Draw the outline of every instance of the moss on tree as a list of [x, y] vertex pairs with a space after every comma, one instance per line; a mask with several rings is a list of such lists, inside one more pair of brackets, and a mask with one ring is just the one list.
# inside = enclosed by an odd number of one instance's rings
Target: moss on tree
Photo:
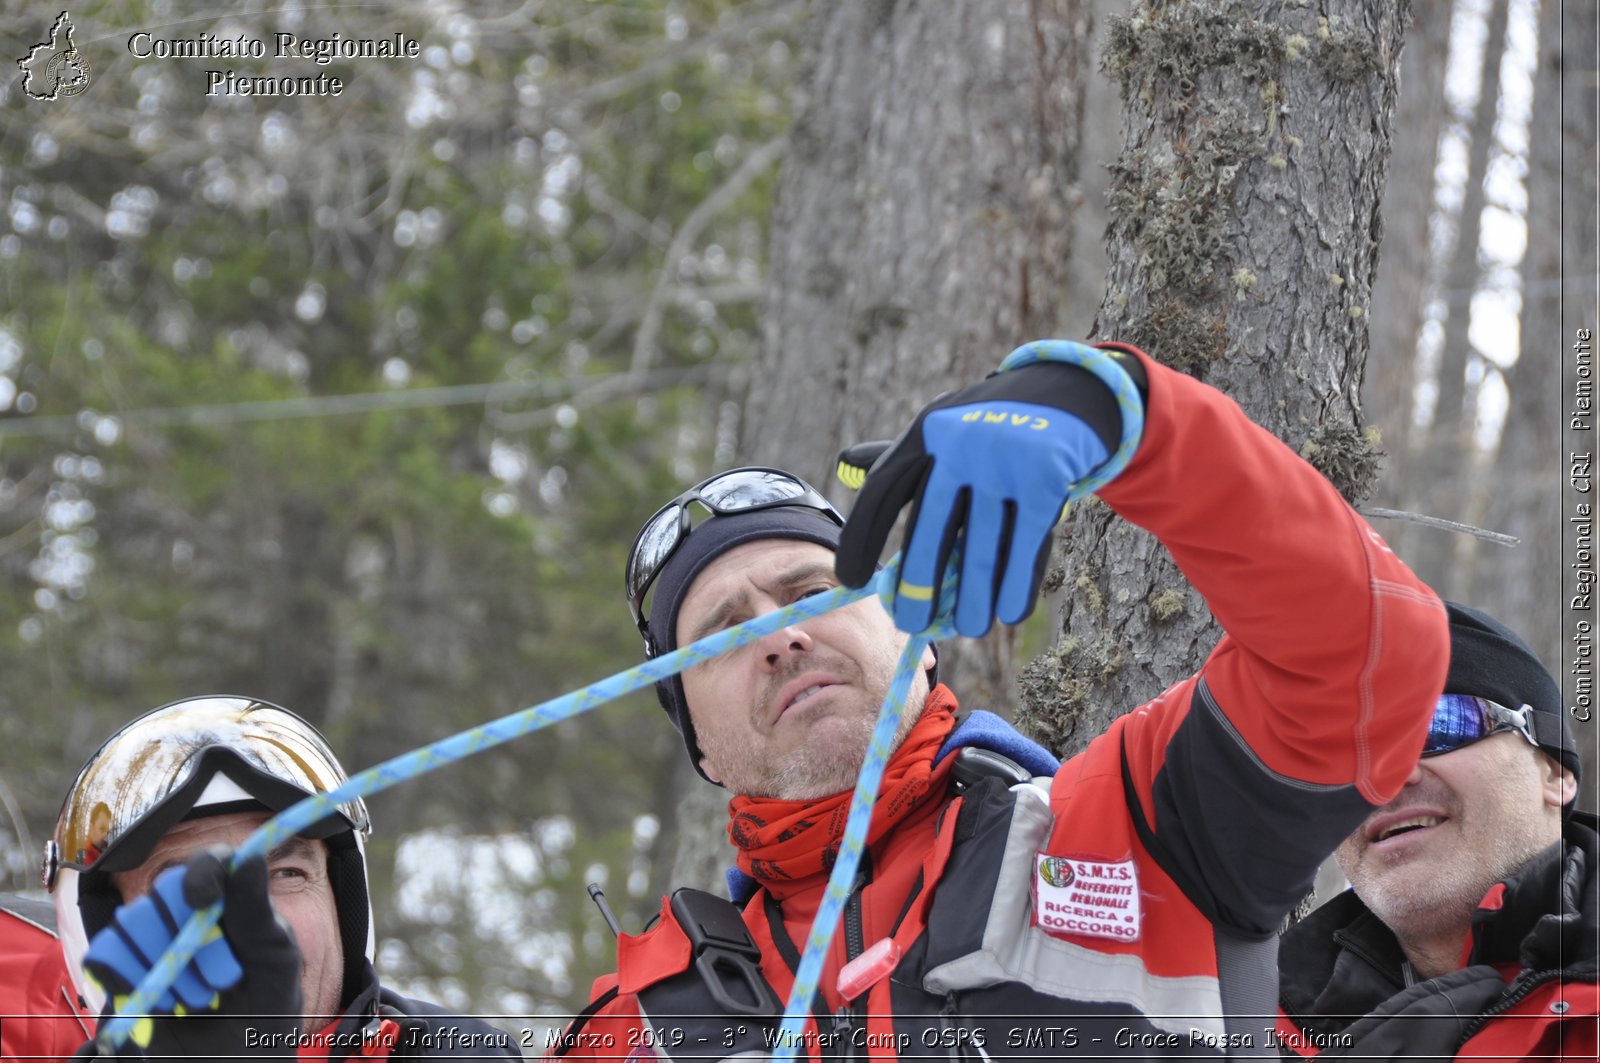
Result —
[[1380, 458], [1377, 432], [1373, 429], [1360, 430], [1345, 421], [1321, 423], [1301, 447], [1299, 454], [1328, 478], [1347, 500], [1354, 504], [1369, 496], [1376, 479]]
[[1153, 616], [1157, 622], [1166, 622], [1181, 614], [1186, 603], [1186, 595], [1181, 589], [1169, 588], [1152, 595], [1148, 602]]
[[1360, 81], [1378, 73], [1382, 67], [1381, 59], [1373, 42], [1369, 35], [1351, 30], [1342, 19], [1321, 19], [1318, 34], [1321, 44], [1315, 60], [1331, 80], [1348, 83]]

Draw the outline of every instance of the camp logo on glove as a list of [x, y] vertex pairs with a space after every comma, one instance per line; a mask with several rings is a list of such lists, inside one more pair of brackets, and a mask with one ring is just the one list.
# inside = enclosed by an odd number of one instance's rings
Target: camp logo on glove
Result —
[[[962, 636], [981, 637], [995, 621], [1012, 625], [1026, 618], [1036, 602], [1048, 558], [1052, 531], [1073, 491], [1100, 484], [1123, 467], [1136, 442], [1124, 440], [1124, 412], [1117, 393], [1093, 372], [1073, 363], [1037, 362], [1002, 371], [978, 384], [940, 397], [923, 409], [901, 437], [872, 464], [840, 537], [836, 570], [845, 586], [860, 587], [872, 578], [883, 547], [902, 509], [911, 505], [897, 586], [889, 611], [902, 631], [923, 634], [936, 622], [938, 588], [955, 553], [960, 554], [953, 614], [954, 627]], [[1110, 364], [1110, 356], [1088, 348], [1059, 344], [1101, 361], [1127, 385], [1134, 428], [1142, 423], [1142, 406], [1126, 372]], [[1125, 450], [1121, 464], [1108, 465], [1112, 454]]]
[[[126, 998], [162, 957], [170, 943], [196, 910], [193, 886], [186, 890], [187, 866], [178, 866], [162, 871], [147, 894], [118, 909], [110, 925], [95, 935], [85, 955], [85, 970], [106, 990], [114, 1003]], [[193, 958], [154, 1005], [157, 1013], [181, 1015], [189, 1011], [209, 1011], [219, 1006], [220, 992], [238, 984], [244, 973], [218, 926], [212, 928]]]
[[1050, 421], [1046, 418], [1037, 416], [1030, 412], [1014, 412], [1021, 408], [1008, 406], [997, 412], [983, 409], [974, 409], [962, 414], [961, 418], [962, 422], [979, 422], [987, 424], [999, 424], [1017, 427], [1028, 427], [1037, 431], [1047, 430], [1050, 426]]

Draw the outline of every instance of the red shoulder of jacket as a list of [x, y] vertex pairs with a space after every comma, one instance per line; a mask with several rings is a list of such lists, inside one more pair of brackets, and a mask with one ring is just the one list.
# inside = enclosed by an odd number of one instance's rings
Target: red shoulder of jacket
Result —
[[18, 957], [36, 957], [48, 951], [60, 952], [57, 936], [49, 929], [5, 908], [0, 908], [0, 962], [9, 967]]
[[597, 978], [592, 986], [589, 1006], [574, 1019], [545, 1055], [545, 1059], [569, 1058], [593, 1061], [632, 1058], [635, 1049], [649, 1046], [646, 1037], [648, 1026], [639, 1013], [638, 992], [688, 969], [692, 961], [692, 945], [672, 913], [670, 899], [664, 897], [658, 923], [640, 935], [618, 935], [618, 972]]
[[621, 935], [618, 940], [618, 967], [615, 984], [620, 994], [632, 994], [659, 981], [687, 970], [693, 958], [693, 951], [688, 936], [674, 918], [669, 899], [663, 898], [659, 922], [653, 927], [639, 935]]
[[0, 1028], [0, 1058], [64, 1058], [92, 1034], [93, 1024], [77, 1015], [71, 1003], [76, 999], [60, 943], [50, 930], [7, 910], [0, 909], [0, 1000], [12, 1005], [0, 1009], [9, 1014]]

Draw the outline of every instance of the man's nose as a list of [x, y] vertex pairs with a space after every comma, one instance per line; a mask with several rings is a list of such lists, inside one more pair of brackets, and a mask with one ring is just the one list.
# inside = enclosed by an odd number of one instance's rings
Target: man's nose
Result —
[[1419, 759], [1413, 765], [1399, 792], [1395, 796], [1385, 807], [1394, 806], [1398, 807], [1402, 803], [1410, 796], [1409, 791], [1424, 781], [1427, 759]]
[[781, 629], [763, 638], [760, 647], [762, 658], [769, 669], [774, 669], [779, 666], [786, 656], [796, 653], [810, 652], [813, 645], [811, 637], [804, 629], [792, 625]]

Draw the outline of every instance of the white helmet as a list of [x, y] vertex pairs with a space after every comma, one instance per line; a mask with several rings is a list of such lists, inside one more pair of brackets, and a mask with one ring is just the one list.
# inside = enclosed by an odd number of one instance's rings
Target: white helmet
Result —
[[[98, 1015], [105, 1001], [92, 982], [84, 977], [82, 962], [89, 938], [109, 924], [121, 898], [110, 873], [139, 867], [166, 832], [182, 820], [245, 811], [281, 812], [311, 794], [333, 791], [348, 777], [320, 734], [304, 719], [278, 706], [243, 697], [207, 696], [177, 701], [140, 716], [112, 735], [80, 770], [63, 803], [52, 838], [46, 843], [42, 873], [44, 887], [54, 895], [58, 931], [73, 982], [86, 1007]], [[360, 987], [373, 939], [363, 842], [370, 829], [367, 809], [358, 797], [300, 834], [325, 841], [344, 954], [344, 1006]]]

